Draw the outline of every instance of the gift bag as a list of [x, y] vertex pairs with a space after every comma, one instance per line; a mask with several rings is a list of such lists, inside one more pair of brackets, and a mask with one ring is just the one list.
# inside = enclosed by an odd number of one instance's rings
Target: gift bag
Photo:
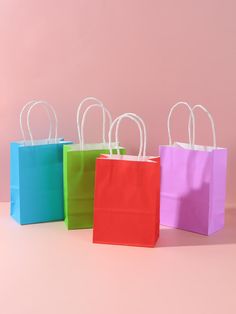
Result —
[[[89, 228], [93, 228], [94, 187], [95, 167], [96, 158], [101, 154], [110, 152], [109, 151], [108, 145], [105, 138], [106, 128], [106, 114], [108, 117], [111, 125], [112, 119], [108, 110], [106, 109], [101, 101], [93, 97], [88, 97], [83, 100], [78, 107], [77, 116], [77, 121], [79, 144], [76, 144], [64, 146], [64, 191], [65, 213], [65, 222], [68, 228], [68, 229]], [[84, 142], [84, 127], [87, 115], [90, 110], [97, 107], [101, 108], [103, 120], [103, 139], [102, 143], [88, 144]], [[84, 112], [81, 119], [80, 118], [82, 107], [87, 103], [92, 101], [93, 103], [88, 106]], [[121, 148], [122, 155], [125, 151]], [[116, 148], [112, 151], [116, 154]]]
[[[25, 105], [22, 110], [20, 116], [20, 126], [23, 140], [11, 143], [10, 148], [10, 188], [11, 200], [10, 209], [11, 215], [19, 224], [27, 224], [61, 220], [64, 220], [63, 195], [63, 145], [72, 142], [67, 142], [60, 138], [57, 138], [57, 119], [56, 114], [52, 106], [42, 101], [32, 101]], [[34, 140], [31, 130], [30, 119], [31, 110], [38, 105], [42, 106], [46, 109], [50, 122], [49, 138], [45, 140]], [[23, 115], [28, 108], [27, 119], [27, 126], [30, 140], [26, 140], [25, 131], [23, 125]], [[54, 138], [51, 137], [54, 130]]]
[[[169, 145], [164, 146], [160, 146], [161, 170], [161, 224], [194, 232], [206, 235], [210, 235], [220, 229], [224, 226], [224, 214], [226, 183], [227, 150], [216, 146], [216, 140], [214, 123], [211, 115], [202, 105], [195, 105], [192, 110], [187, 103], [180, 102], [173, 106], [169, 113], [168, 122]], [[190, 110], [193, 132], [190, 132], [190, 120], [189, 123], [189, 143], [182, 143], [176, 142], [172, 144], [170, 122], [173, 111], [181, 104], [186, 106]], [[197, 109], [201, 109], [208, 114], [212, 127], [213, 135], [213, 146], [205, 146], [195, 145], [195, 128], [194, 111]]]
[[125, 155], [121, 156], [118, 148], [118, 154], [114, 155], [110, 146], [110, 153], [97, 158], [96, 165], [95, 194], [94, 207], [94, 219], [93, 242], [99, 243], [115, 244], [154, 247], [159, 235], [159, 211], [160, 189], [160, 162], [159, 157], [150, 157], [146, 156], [146, 128], [141, 118], [134, 114], [128, 113], [120, 116], [114, 120], [109, 132], [109, 142], [111, 147], [111, 131], [116, 124], [116, 143], [118, 143], [118, 134], [120, 122], [125, 118], [133, 120], [138, 124], [140, 135], [140, 148], [138, 156]]

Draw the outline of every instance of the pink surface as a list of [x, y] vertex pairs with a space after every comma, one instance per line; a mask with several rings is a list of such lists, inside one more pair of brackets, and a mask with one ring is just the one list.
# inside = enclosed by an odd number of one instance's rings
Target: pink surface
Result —
[[235, 314], [236, 305], [235, 290], [236, 274], [235, 270], [236, 260], [236, 210], [227, 210], [225, 229], [209, 237], [204, 236], [173, 229], [161, 229], [160, 239], [156, 248], [145, 248], [92, 244], [92, 230], [77, 230], [68, 232], [63, 222], [23, 226], [19, 226], [9, 217], [7, 204], [0, 204], [0, 250], [1, 254], [0, 263], [0, 313], [5, 314], [79, 314], [155, 314], [159, 313], [164, 314], [208, 314]]
[[[101, 98], [110, 109], [114, 116], [129, 111], [133, 111], [142, 116], [147, 124], [148, 132], [148, 156], [156, 153], [158, 145], [167, 143], [166, 119], [170, 106], [179, 100], [186, 100], [192, 103], [200, 103], [208, 107], [214, 117], [217, 129], [218, 146], [229, 147], [229, 161], [227, 202], [228, 206], [236, 205], [235, 187], [236, 183], [236, 151], [234, 126], [236, 117], [235, 75], [236, 71], [236, 26], [235, 19], [236, 1], [204, 0], [197, 1], [181, 0], [177, 1], [169, 0], [162, 1], [126, 0], [117, 1], [99, 0], [94, 1], [88, 0], [55, 1], [49, 0], [2, 0], [0, 6], [0, 37], [1, 41], [0, 58], [0, 133], [1, 139], [0, 162], [0, 199], [9, 200], [9, 142], [20, 138], [18, 118], [20, 110], [26, 101], [37, 98], [46, 99], [56, 107], [60, 124], [60, 134], [68, 139], [76, 139], [75, 114], [77, 104], [84, 97], [90, 95]], [[199, 112], [198, 117], [198, 142], [202, 144], [211, 142], [210, 128], [207, 119]], [[138, 133], [129, 132], [128, 138], [123, 127], [122, 144], [130, 147], [129, 153], [135, 153], [134, 149], [138, 144]], [[187, 128], [181, 119], [187, 119], [185, 112], [182, 118], [177, 114], [180, 123], [175, 125], [176, 138], [182, 139]], [[42, 120], [43, 115], [39, 114], [35, 128], [37, 135], [42, 136], [46, 134]], [[96, 128], [86, 127], [88, 139], [97, 139]], [[97, 116], [95, 112], [90, 117], [90, 126], [94, 126]]]

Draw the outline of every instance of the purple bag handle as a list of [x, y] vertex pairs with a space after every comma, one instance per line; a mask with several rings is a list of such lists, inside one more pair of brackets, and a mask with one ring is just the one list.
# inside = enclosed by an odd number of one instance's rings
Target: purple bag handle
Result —
[[[203, 106], [199, 104], [195, 105], [192, 109], [193, 113], [196, 109], [200, 109], [202, 110], [207, 114], [211, 124], [213, 139], [213, 146], [215, 150], [216, 146], [216, 133], [214, 121], [212, 116], [208, 110]], [[191, 130], [192, 122], [191, 115], [189, 118], [188, 129], [191, 135]], [[195, 142], [193, 142], [193, 145], [195, 145]]]
[[188, 128], [189, 138], [189, 143], [192, 147], [194, 145], [195, 139], [195, 120], [192, 108], [191, 108], [187, 102], [179, 101], [181, 102], [177, 102], [174, 106], [173, 105], [169, 112], [167, 123], [168, 135], [169, 141], [169, 145], [172, 146], [172, 142], [171, 129], [170, 125], [171, 119], [171, 117], [174, 111], [178, 106], [183, 105], [190, 111], [190, 115], [192, 122], [192, 137], [191, 135], [190, 128]]

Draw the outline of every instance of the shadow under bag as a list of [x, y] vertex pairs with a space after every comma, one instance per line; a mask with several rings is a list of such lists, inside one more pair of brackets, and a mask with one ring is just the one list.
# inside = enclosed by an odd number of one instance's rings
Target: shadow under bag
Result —
[[[97, 159], [96, 166], [95, 192], [94, 211], [94, 219], [93, 242], [98, 243], [129, 245], [154, 247], [159, 236], [160, 176], [160, 157], [146, 157], [146, 131], [144, 123], [139, 117], [130, 113], [122, 115], [115, 120], [110, 128], [109, 137], [109, 141], [111, 144], [111, 134], [113, 126], [117, 123], [116, 130], [116, 141], [118, 144], [118, 130], [120, 121], [125, 118], [132, 119], [138, 124], [141, 138], [140, 144], [139, 156], [119, 155], [119, 149], [117, 155], [113, 155], [110, 148], [110, 155], [104, 155]], [[143, 125], [144, 141], [143, 138], [141, 124]]]
[[[227, 149], [216, 146], [214, 122], [209, 112], [202, 105], [197, 105], [192, 108], [186, 103], [180, 102], [173, 106], [168, 117], [169, 145], [164, 146], [160, 146], [161, 170], [161, 224], [206, 235], [209, 235], [224, 227], [225, 198], [226, 186], [227, 153]], [[189, 144], [176, 142], [172, 144], [170, 132], [170, 120], [173, 110], [180, 104], [187, 106], [190, 111], [189, 130]], [[213, 146], [205, 146], [195, 145], [195, 130], [194, 109], [201, 109], [207, 113], [212, 125], [214, 143]], [[192, 137], [190, 130], [191, 121], [193, 128]]]
[[[11, 215], [19, 224], [27, 224], [44, 222], [62, 220], [64, 219], [63, 190], [63, 145], [72, 142], [67, 142], [62, 139], [57, 139], [57, 119], [54, 109], [46, 103], [41, 101], [35, 101], [27, 104], [23, 109], [21, 113], [20, 120], [21, 129], [23, 137], [23, 141], [10, 143], [10, 181], [11, 203]], [[51, 140], [52, 123], [51, 124], [49, 138], [46, 140], [33, 140], [30, 128], [30, 111], [37, 105], [43, 105], [47, 110], [51, 122], [52, 122], [50, 112], [53, 114], [55, 125], [55, 138]], [[30, 141], [26, 141], [25, 134], [22, 124], [22, 115], [29, 105], [30, 106], [27, 117], [27, 123], [30, 136]]]

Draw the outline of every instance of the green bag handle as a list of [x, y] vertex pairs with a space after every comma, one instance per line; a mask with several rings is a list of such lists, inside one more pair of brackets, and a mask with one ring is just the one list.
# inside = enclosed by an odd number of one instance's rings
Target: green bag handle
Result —
[[[79, 105], [77, 111], [77, 125], [79, 141], [81, 145], [81, 149], [83, 150], [84, 144], [84, 126], [87, 114], [88, 114], [88, 111], [95, 107], [97, 107], [101, 108], [103, 117], [102, 116], [103, 124], [103, 144], [106, 145], [105, 131], [106, 129], [106, 114], [107, 114], [111, 126], [112, 120], [112, 118], [110, 113], [108, 110], [100, 100], [94, 97], [86, 97], [86, 98], [82, 100], [82, 101]], [[80, 118], [82, 106], [87, 102], [89, 102], [90, 101], [95, 101], [96, 103], [91, 105], [87, 107], [82, 116], [81, 124], [80, 122]]]
[[[26, 110], [29, 112], [34, 104], [36, 105], [41, 104], [45, 109], [47, 113], [48, 117], [50, 121], [50, 126], [48, 140], [48, 144], [51, 140], [52, 132], [52, 121], [49, 108], [47, 103], [45, 101], [39, 100], [32, 100], [28, 102], [24, 105], [20, 113], [20, 128], [23, 139], [24, 145], [26, 145], [26, 138], [25, 131], [23, 125], [23, 116]], [[33, 145], [32, 140], [33, 142], [32, 135], [30, 128], [29, 120], [27, 114], [27, 125], [28, 131], [30, 135], [31, 141], [31, 145], [32, 143]]]

